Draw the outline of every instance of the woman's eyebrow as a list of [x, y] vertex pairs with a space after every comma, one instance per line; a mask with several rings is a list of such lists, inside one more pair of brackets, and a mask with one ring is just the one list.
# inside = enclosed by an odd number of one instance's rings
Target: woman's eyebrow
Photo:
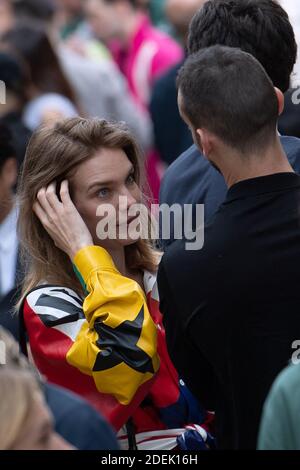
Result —
[[112, 183], [116, 183], [113, 181], [97, 181], [99, 182], [95, 182], [88, 187], [88, 191], [89, 191], [95, 187], [102, 186], [108, 186], [114, 184]]
[[[88, 191], [92, 190], [94, 187], [103, 186], [107, 186], [112, 185], [117, 181], [112, 181], [113, 180], [109, 181], [98, 181], [93, 183], [88, 187]], [[131, 166], [127, 173], [127, 174], [126, 178], [132, 174], [133, 172], [134, 174], [134, 168], [135, 167]]]

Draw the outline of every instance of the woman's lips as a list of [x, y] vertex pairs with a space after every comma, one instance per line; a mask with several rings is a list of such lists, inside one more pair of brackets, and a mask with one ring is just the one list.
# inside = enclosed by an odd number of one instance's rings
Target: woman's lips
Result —
[[127, 226], [133, 221], [139, 218], [139, 215], [132, 217], [128, 217], [124, 220], [125, 221], [121, 223], [117, 223], [116, 225], [117, 227], [122, 226], [126, 224]]

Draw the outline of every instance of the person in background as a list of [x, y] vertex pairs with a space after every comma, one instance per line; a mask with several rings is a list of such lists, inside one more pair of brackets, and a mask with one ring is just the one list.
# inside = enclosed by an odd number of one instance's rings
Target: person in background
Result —
[[1, 37], [2, 48], [8, 48], [17, 53], [18, 53], [28, 68], [28, 81], [25, 92], [25, 102], [23, 112], [23, 120], [26, 127], [31, 131], [35, 130], [39, 125], [69, 117], [74, 117], [79, 114], [76, 105], [76, 99], [73, 90], [63, 72], [56, 54], [47, 35], [42, 27], [32, 24], [22, 24], [20, 23]]
[[300, 402], [299, 396], [300, 382], [300, 368], [299, 363], [296, 365], [292, 364], [279, 374], [273, 385], [264, 405], [258, 441], [258, 450], [284, 450], [289, 451], [300, 450], [300, 437], [299, 424]]
[[1, 33], [5, 32], [11, 28], [13, 23], [12, 9], [11, 4], [11, 0], [0, 0], [0, 31]]
[[[25, 21], [29, 19], [33, 19], [41, 21], [46, 23], [48, 20], [48, 18], [53, 16], [57, 10], [58, 6], [58, 0], [10, 0], [12, 14], [15, 20], [21, 21]], [[14, 20], [8, 30], [12, 28], [15, 22]]]
[[[184, 61], [180, 61], [165, 74], [156, 81], [153, 88], [150, 106], [150, 111], [154, 129], [155, 145], [164, 164], [168, 166], [183, 152], [191, 146], [193, 142], [191, 134], [187, 126], [180, 116], [177, 103], [177, 95], [176, 76]], [[168, 17], [183, 45], [186, 46], [189, 25], [193, 16], [203, 4], [205, 0], [174, 0], [167, 0], [166, 5], [166, 12]]]
[[79, 450], [118, 450], [119, 448], [115, 434], [107, 423], [95, 409], [79, 396], [72, 393], [67, 390], [45, 381], [40, 377], [38, 372], [25, 356], [19, 352], [19, 345], [7, 330], [0, 327], [0, 341], [5, 344], [5, 364], [0, 369], [5, 367], [14, 368], [17, 374], [21, 371], [27, 371], [35, 375], [42, 385], [42, 389], [45, 400], [54, 418], [54, 431]]
[[57, 26], [60, 31], [60, 35], [63, 40], [67, 40], [75, 36], [79, 36], [83, 39], [87, 39], [91, 37], [90, 31], [85, 21], [83, 10], [83, 0], [55, 0], [58, 7], [56, 14], [56, 20]]
[[152, 24], [159, 29], [171, 35], [174, 33], [171, 26], [168, 21], [165, 12], [165, 4], [166, 0], [137, 0], [137, 6], [149, 15]]
[[170, 31], [170, 26], [168, 23], [165, 12], [165, 6], [166, 0], [148, 0], [148, 6], [151, 19], [154, 25], [160, 29], [164, 30], [165, 31]]
[[[277, 2], [272, 0], [216, 0], [205, 2], [203, 6], [196, 14], [191, 22], [188, 43], [188, 54], [194, 53], [203, 48], [219, 44], [231, 47], [238, 47], [256, 57], [265, 69], [276, 87], [284, 93], [289, 89], [291, 75], [296, 60], [297, 50], [294, 33], [287, 14]], [[178, 158], [167, 170], [161, 185], [160, 198], [160, 203], [171, 206], [176, 203], [182, 205], [191, 204], [195, 212], [196, 204], [204, 204], [206, 222], [212, 218], [225, 198], [227, 189], [223, 176], [214, 168], [210, 164], [196, 146], [192, 146]], [[297, 138], [282, 136], [281, 141], [285, 151], [294, 170], [300, 173], [300, 142]], [[175, 240], [174, 225], [171, 224], [171, 237], [167, 240], [161, 239], [161, 246], [165, 249]], [[176, 222], [179, 227], [183, 227], [183, 220], [179, 218]], [[196, 229], [196, 217], [193, 217], [193, 230]]]
[[18, 161], [18, 165], [21, 166], [25, 153], [27, 144], [31, 134], [23, 122], [22, 116], [25, 99], [25, 92], [27, 80], [26, 71], [23, 63], [11, 54], [10, 53], [0, 52], [0, 80], [5, 83], [5, 102], [0, 104], [0, 122], [6, 126], [7, 126], [12, 135], [12, 139], [15, 151], [15, 155]]
[[165, 8], [166, 16], [168, 20], [174, 29], [175, 33], [180, 43], [184, 46], [185, 50], [187, 46], [189, 27], [190, 23], [195, 13], [202, 7], [206, 0], [188, 0], [184, 2], [177, 0], [165, 0]]
[[0, 122], [0, 325], [5, 326], [18, 340], [19, 330], [19, 326], [17, 317], [12, 315], [13, 308], [16, 298], [20, 281], [20, 270], [18, 253], [19, 247], [16, 229], [18, 212], [15, 197], [15, 187], [17, 182], [18, 166], [15, 149], [13, 143], [12, 135], [8, 127]]
[[[299, 90], [300, 84], [300, 65], [299, 56], [298, 54], [291, 79], [291, 87], [285, 94], [285, 108], [281, 116], [280, 115], [278, 130], [283, 135], [300, 137], [300, 124], [299, 126], [300, 117], [299, 98], [300, 94]], [[298, 5], [293, 0], [279, 0], [280, 5], [285, 9], [288, 14], [295, 33], [295, 37], [299, 51], [300, 39], [300, 17]]]
[[[140, 9], [136, 0], [87, 0], [85, 4], [85, 10], [88, 20], [95, 35], [106, 43], [112, 52], [117, 64], [128, 81], [130, 91], [137, 102], [144, 111], [148, 113], [152, 89], [155, 81], [173, 65], [182, 59], [183, 55], [182, 48], [170, 37], [152, 26], [148, 17]], [[149, 153], [147, 161], [148, 179], [155, 201], [158, 197], [161, 175], [161, 161], [158, 153], [153, 151]]]
[[[286, 11], [289, 16], [293, 29], [294, 29], [296, 41], [299, 49], [300, 43], [300, 16], [299, 5], [293, 0], [277, 0], [285, 11]], [[292, 87], [300, 87], [300, 57], [297, 57], [297, 61], [296, 61], [293, 73], [292, 80]]]
[[107, 54], [89, 54], [90, 47], [85, 48], [84, 44], [90, 44], [91, 40], [81, 39], [82, 48], [74, 48], [70, 41], [62, 41], [57, 31], [56, 19], [57, 9], [51, 0], [19, 0], [13, 4], [12, 13], [15, 23], [37, 23], [47, 31], [66, 77], [73, 88], [80, 110], [89, 117], [98, 117], [113, 121], [125, 121], [137, 139], [145, 153], [151, 147], [153, 142], [152, 129], [152, 124], [148, 115], [143, 112], [135, 102], [128, 89], [126, 81], [107, 51]]
[[300, 92], [300, 88], [290, 88], [285, 94], [285, 109], [280, 117], [279, 122], [278, 129], [281, 135], [289, 136], [300, 137], [300, 111], [299, 102]]
[[0, 450], [72, 450], [75, 449], [54, 431], [53, 419], [49, 409], [45, 403], [43, 395], [36, 378], [28, 372], [6, 367], [7, 368], [0, 368], [0, 392], [1, 396], [0, 409]]
[[[153, 27], [150, 22], [148, 17], [140, 11], [135, 0], [87, 0], [85, 10], [88, 20], [95, 35], [106, 43], [111, 49], [117, 63], [128, 81], [130, 89], [139, 104], [146, 109], [148, 108], [153, 83], [161, 74], [182, 58], [183, 54], [179, 45], [171, 38]], [[113, 41], [118, 42], [114, 48]]]
[[[100, 60], [106, 59], [107, 60], [111, 58], [109, 51], [101, 41], [95, 40], [93, 34], [84, 14], [84, 10], [85, 0], [57, 0], [54, 19], [53, 26], [58, 36], [63, 43], [76, 52], [91, 59]], [[21, 0], [25, 2], [27, 0]]]

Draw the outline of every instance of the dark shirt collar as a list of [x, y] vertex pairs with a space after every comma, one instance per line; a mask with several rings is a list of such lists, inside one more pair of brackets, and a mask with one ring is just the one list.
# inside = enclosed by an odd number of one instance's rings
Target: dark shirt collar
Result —
[[229, 203], [237, 199], [256, 196], [258, 195], [291, 189], [299, 187], [300, 189], [300, 177], [298, 174], [290, 172], [292, 173], [279, 173], [250, 179], [239, 182], [232, 186], [228, 191], [226, 199], [225, 204]]

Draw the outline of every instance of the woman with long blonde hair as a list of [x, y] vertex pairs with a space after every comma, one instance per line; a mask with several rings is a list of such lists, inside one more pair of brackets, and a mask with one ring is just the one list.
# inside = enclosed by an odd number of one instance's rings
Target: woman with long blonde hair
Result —
[[0, 450], [70, 450], [74, 448], [54, 431], [54, 424], [52, 415], [45, 402], [42, 392], [34, 375], [28, 371], [17, 368], [9, 367], [2, 367], [0, 370], [0, 394], [1, 398], [0, 405]]
[[[176, 437], [181, 435], [185, 424], [193, 422], [202, 423], [208, 416], [195, 403], [183, 383], [179, 384], [178, 376], [168, 356], [157, 296], [156, 277], [159, 255], [153, 248], [151, 241], [141, 236], [139, 228], [147, 221], [141, 205], [143, 201], [139, 150], [132, 136], [122, 125], [109, 123], [103, 120], [90, 120], [74, 118], [37, 131], [31, 139], [24, 162], [19, 191], [19, 234], [26, 264], [22, 309], [32, 354], [37, 367], [50, 381], [79, 393], [92, 403], [104, 414], [119, 433], [123, 448], [163, 448], [168, 449], [176, 447]], [[127, 423], [126, 430], [121, 429]]]

